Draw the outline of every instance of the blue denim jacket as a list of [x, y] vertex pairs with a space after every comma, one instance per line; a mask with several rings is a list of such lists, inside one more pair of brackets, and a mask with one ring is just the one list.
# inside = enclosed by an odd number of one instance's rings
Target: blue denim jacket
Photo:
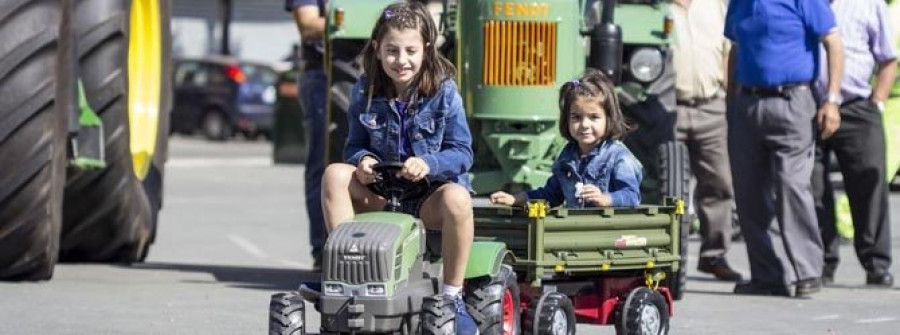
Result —
[[[434, 96], [420, 99], [410, 106], [416, 108], [412, 126], [408, 128], [404, 138], [408, 141], [412, 141], [411, 146], [415, 155], [423, 159], [429, 167], [428, 179], [455, 182], [470, 190], [469, 178], [467, 173], [473, 164], [472, 138], [466, 119], [466, 115], [456, 84], [451, 80], [445, 80], [438, 91]], [[351, 104], [348, 114], [348, 123], [349, 135], [343, 153], [346, 162], [356, 166], [364, 156], [370, 155], [381, 161], [400, 161], [399, 144], [401, 127], [399, 114], [386, 97], [373, 97], [368, 109], [367, 79], [363, 77], [354, 87], [351, 92]]]
[[528, 199], [546, 199], [553, 208], [565, 202], [568, 208], [596, 207], [596, 204], [585, 204], [581, 199], [576, 197], [576, 184], [593, 185], [599, 188], [603, 192], [611, 195], [612, 207], [629, 207], [638, 206], [641, 200], [640, 189], [642, 178], [642, 166], [639, 162], [622, 142], [617, 140], [605, 140], [593, 149], [585, 157], [581, 158], [577, 144], [570, 143], [566, 145], [555, 162], [552, 170], [552, 174], [544, 187], [527, 192]]

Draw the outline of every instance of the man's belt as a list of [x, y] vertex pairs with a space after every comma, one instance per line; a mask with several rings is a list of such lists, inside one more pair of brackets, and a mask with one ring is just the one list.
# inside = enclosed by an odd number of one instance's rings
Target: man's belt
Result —
[[799, 83], [797, 84], [791, 84], [772, 86], [741, 86], [740, 89], [743, 93], [759, 97], [788, 97], [793, 90], [809, 88], [807, 83]]
[[676, 99], [678, 105], [686, 106], [691, 107], [695, 107], [707, 104], [709, 102], [720, 97], [719, 95], [715, 95], [711, 97], [701, 98], [680, 98]]

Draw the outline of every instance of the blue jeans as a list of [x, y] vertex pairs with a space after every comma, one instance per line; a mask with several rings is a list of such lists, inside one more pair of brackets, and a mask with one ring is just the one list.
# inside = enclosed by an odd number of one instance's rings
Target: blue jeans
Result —
[[298, 86], [300, 103], [303, 111], [308, 151], [305, 173], [305, 188], [306, 204], [309, 222], [309, 240], [312, 251], [315, 255], [320, 252], [324, 244], [324, 224], [321, 201], [321, 183], [324, 166], [326, 126], [325, 110], [327, 83], [326, 76], [323, 69], [307, 69], [300, 72], [298, 79]]

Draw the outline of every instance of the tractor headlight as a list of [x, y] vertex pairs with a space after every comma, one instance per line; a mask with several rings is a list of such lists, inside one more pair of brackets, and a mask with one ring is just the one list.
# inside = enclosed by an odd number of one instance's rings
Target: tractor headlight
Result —
[[658, 48], [644, 47], [645, 48], [640, 48], [633, 52], [629, 64], [629, 69], [632, 76], [637, 80], [644, 83], [649, 83], [659, 78], [663, 71], [664, 63], [662, 52]]
[[325, 295], [338, 296], [343, 295], [344, 293], [344, 289], [343, 285], [339, 284], [325, 284], [324, 287], [324, 291]]
[[385, 296], [386, 292], [385, 286], [380, 284], [378, 285], [367, 285], [367, 296]]

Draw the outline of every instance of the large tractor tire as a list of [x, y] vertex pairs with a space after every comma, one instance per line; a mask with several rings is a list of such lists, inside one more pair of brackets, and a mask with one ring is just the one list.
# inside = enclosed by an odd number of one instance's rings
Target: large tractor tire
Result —
[[343, 162], [343, 148], [349, 133], [348, 129], [347, 118], [351, 100], [351, 90], [353, 86], [359, 79], [363, 72], [359, 56], [364, 46], [363, 42], [351, 40], [336, 40], [331, 42], [329, 49], [331, 57], [327, 63], [328, 90], [327, 95], [327, 125], [326, 129], [327, 134], [325, 163], [338, 162]]
[[[681, 198], [686, 204], [690, 199], [690, 178], [691, 174], [689, 156], [686, 146], [682, 143], [675, 141], [664, 142], [660, 147], [658, 155], [659, 161], [659, 168], [660, 198]], [[693, 219], [686, 211], [681, 217], [679, 244], [679, 251], [681, 258], [678, 271], [670, 274], [666, 280], [674, 300], [682, 299], [686, 285], [687, 259], [688, 248], [687, 243], [690, 226]]]
[[170, 85], [169, 28], [170, 10], [169, 1], [143, 0], [84, 0], [77, 2], [75, 16], [80, 74], [89, 104], [103, 120], [107, 168], [90, 171], [70, 169], [65, 191], [64, 215], [60, 258], [65, 261], [129, 263], [143, 261], [153, 240], [158, 212], [162, 204], [162, 182], [168, 132], [168, 115], [171, 104]]
[[58, 253], [62, 214], [62, 192], [65, 180], [67, 115], [75, 106], [74, 101], [72, 41], [68, 24], [72, 14], [70, 2], [56, 0], [0, 1], [0, 74], [0, 280], [45, 280], [51, 278]]

